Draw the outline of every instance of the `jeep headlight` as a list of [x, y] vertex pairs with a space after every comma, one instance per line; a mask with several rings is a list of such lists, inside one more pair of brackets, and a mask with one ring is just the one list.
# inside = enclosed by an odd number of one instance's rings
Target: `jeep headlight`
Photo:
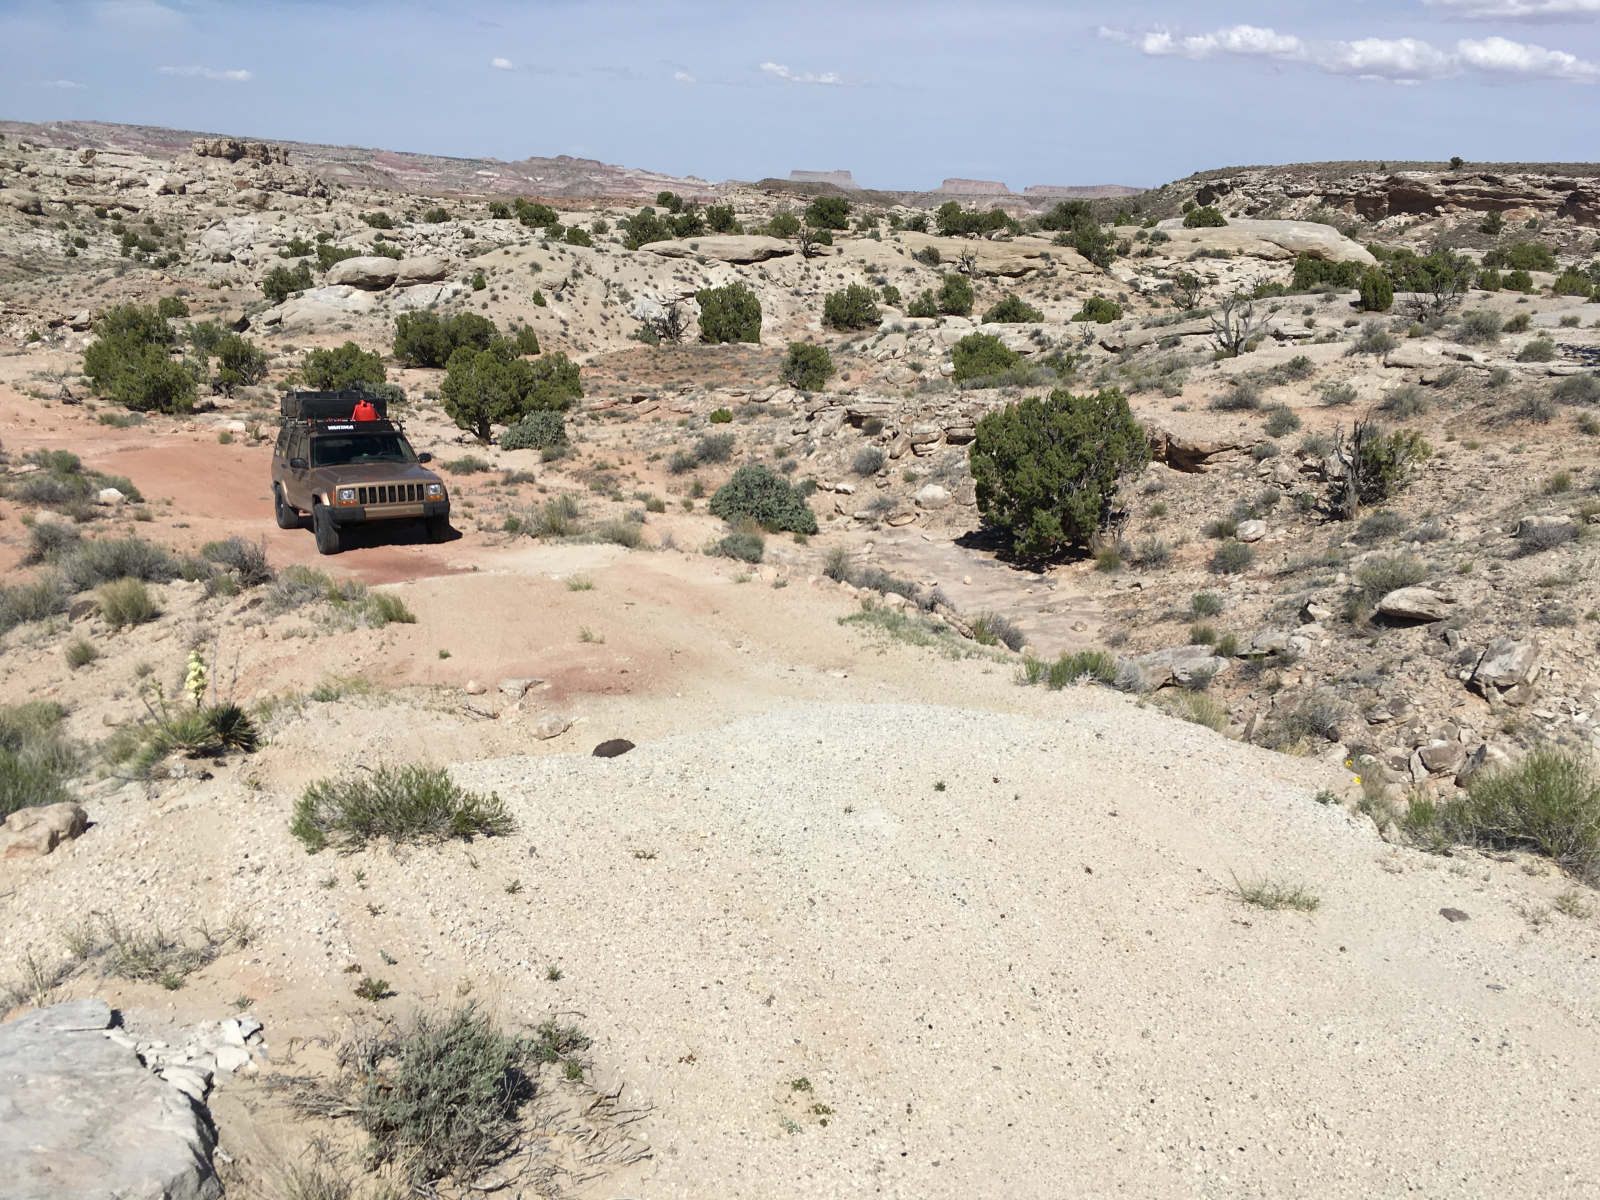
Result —
[[427, 499], [437, 499], [442, 498], [444, 492], [442, 483], [427, 483], [425, 494]]
[[353, 487], [342, 487], [337, 489], [336, 500], [337, 504], [354, 504], [356, 501], [356, 489]]

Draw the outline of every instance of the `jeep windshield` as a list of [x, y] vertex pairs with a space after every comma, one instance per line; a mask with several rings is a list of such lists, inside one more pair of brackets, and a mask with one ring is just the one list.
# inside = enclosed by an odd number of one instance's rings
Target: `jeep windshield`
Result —
[[323, 436], [312, 439], [312, 465], [319, 467], [354, 465], [377, 463], [408, 464], [416, 462], [416, 456], [408, 442], [399, 434], [374, 434], [357, 433], [348, 435]]

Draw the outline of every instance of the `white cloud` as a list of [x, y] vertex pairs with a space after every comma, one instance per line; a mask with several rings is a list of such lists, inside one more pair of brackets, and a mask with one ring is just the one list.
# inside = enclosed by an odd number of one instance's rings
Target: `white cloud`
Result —
[[36, 81], [29, 82], [24, 86], [59, 90], [88, 90], [87, 85], [68, 80], [60, 79], [56, 80]]
[[1600, 0], [1422, 0], [1429, 6], [1439, 8], [1468, 19], [1492, 19], [1534, 22], [1545, 22], [1567, 20], [1585, 20], [1600, 16]]
[[688, 72], [680, 69], [674, 72], [673, 79], [679, 82], [693, 84], [697, 82], [696, 78]]
[[1309, 64], [1328, 72], [1400, 83], [1415, 83], [1476, 73], [1496, 79], [1552, 80], [1583, 83], [1600, 82], [1600, 68], [1565, 52], [1515, 42], [1499, 37], [1459, 41], [1453, 50], [1444, 50], [1414, 38], [1307, 42], [1295, 36], [1260, 27], [1239, 25], [1201, 35], [1181, 37], [1163, 31], [1146, 34], [1138, 43], [1144, 54], [1161, 57], [1183, 57], [1196, 62], [1224, 55]]
[[1514, 77], [1540, 78], [1589, 83], [1600, 81], [1600, 68], [1567, 53], [1518, 43], [1497, 36], [1478, 41], [1464, 40], [1457, 43], [1457, 53], [1463, 62], [1475, 70]]
[[159, 69], [163, 74], [190, 77], [198, 77], [216, 81], [243, 82], [253, 80], [253, 74], [247, 70], [219, 70], [198, 66], [175, 67], [165, 66]]
[[491, 65], [494, 69], [509, 71], [515, 69], [511, 60], [502, 57], [498, 57], [491, 60]]
[[762, 70], [788, 82], [829, 85], [842, 85], [844, 80], [832, 71], [821, 74], [792, 72], [787, 66], [771, 62], [765, 62], [760, 65]]

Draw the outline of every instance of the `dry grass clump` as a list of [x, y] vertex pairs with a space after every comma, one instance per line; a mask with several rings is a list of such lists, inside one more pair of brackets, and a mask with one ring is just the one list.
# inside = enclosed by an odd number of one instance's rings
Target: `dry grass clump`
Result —
[[398, 768], [383, 765], [366, 776], [319, 780], [309, 785], [296, 805], [289, 829], [313, 854], [330, 845], [344, 853], [359, 850], [372, 840], [386, 838], [397, 843], [405, 841], [504, 836], [514, 831], [515, 822], [496, 793], [487, 797], [466, 791], [453, 782], [444, 769], [412, 765]]
[[1310, 913], [1320, 907], [1320, 899], [1303, 885], [1282, 880], [1260, 877], [1247, 881], [1241, 880], [1234, 874], [1234, 893], [1243, 902], [1274, 912], [1286, 908]]
[[1535, 849], [1584, 882], [1600, 885], [1600, 783], [1589, 755], [1546, 745], [1532, 748], [1519, 764], [1498, 770], [1475, 772], [1463, 796], [1439, 810], [1438, 817], [1445, 831], [1457, 840], [1504, 849]]

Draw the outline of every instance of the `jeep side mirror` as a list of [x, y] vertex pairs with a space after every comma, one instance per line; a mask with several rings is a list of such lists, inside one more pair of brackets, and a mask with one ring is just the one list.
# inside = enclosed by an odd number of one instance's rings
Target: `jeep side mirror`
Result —
[[292, 470], [306, 470], [308, 465], [306, 459], [302, 457], [294, 457], [289, 459], [289, 465]]
[[418, 453], [417, 460], [419, 464], [425, 464], [433, 461], [433, 455], [428, 452]]

